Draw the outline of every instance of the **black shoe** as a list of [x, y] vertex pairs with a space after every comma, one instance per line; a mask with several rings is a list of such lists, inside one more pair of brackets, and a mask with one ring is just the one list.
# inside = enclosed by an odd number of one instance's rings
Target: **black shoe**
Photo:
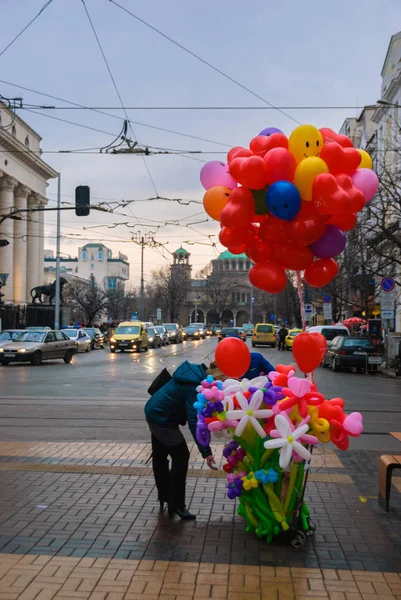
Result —
[[160, 507], [160, 513], [163, 513], [165, 508], [165, 502], [163, 501], [159, 501]]
[[169, 516], [172, 517], [176, 514], [180, 519], [185, 520], [195, 520], [197, 516], [191, 513], [184, 507], [185, 508], [178, 508], [173, 510], [169, 510]]

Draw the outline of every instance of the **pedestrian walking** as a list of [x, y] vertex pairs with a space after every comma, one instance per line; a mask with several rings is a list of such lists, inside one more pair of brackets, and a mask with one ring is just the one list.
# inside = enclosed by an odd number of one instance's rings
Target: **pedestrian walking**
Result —
[[278, 332], [278, 350], [285, 350], [285, 339], [288, 334], [288, 330], [282, 325]]
[[[193, 405], [197, 398], [196, 388], [209, 374], [218, 379], [224, 379], [224, 375], [220, 372], [215, 363], [211, 363], [209, 369], [203, 364], [193, 364], [185, 361], [176, 370], [169, 381], [154, 393], [145, 405], [145, 414], [151, 433], [153, 470], [162, 513], [167, 502], [169, 517], [176, 515], [185, 520], [197, 518], [186, 509], [185, 498], [186, 479], [189, 461], [189, 452], [187, 444], [179, 426], [187, 423], [201, 454], [206, 460], [208, 467], [215, 470], [215, 461], [210, 447], [200, 445], [196, 439], [197, 412]], [[171, 456], [171, 470], [169, 466], [168, 456]]]

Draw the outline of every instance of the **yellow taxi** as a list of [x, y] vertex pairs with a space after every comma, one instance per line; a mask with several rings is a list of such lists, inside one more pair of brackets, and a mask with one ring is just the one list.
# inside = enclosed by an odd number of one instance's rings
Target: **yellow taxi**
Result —
[[126, 350], [135, 350], [139, 352], [142, 350], [147, 351], [149, 348], [149, 339], [145, 323], [138, 321], [129, 321], [125, 322], [121, 322], [114, 331], [109, 341], [110, 348], [110, 352], [115, 353], [117, 349], [122, 352]]
[[285, 339], [285, 347], [287, 350], [291, 350], [296, 336], [300, 333], [302, 333], [302, 329], [292, 329], [290, 330], [289, 330], [287, 335]]
[[258, 345], [268, 345], [274, 348], [276, 347], [277, 340], [275, 330], [273, 324], [265, 323], [259, 323], [255, 325], [254, 331], [252, 337], [252, 347], [256, 347]]

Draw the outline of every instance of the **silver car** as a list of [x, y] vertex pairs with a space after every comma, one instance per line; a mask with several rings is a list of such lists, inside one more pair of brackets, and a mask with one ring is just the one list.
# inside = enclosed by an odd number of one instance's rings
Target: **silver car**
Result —
[[78, 329], [63, 329], [63, 333], [67, 335], [68, 337], [76, 342], [78, 352], [90, 352], [92, 343], [92, 339], [84, 330]]
[[24, 331], [23, 329], [13, 330], [9, 329], [11, 330], [6, 330], [1, 332], [0, 335], [0, 347], [2, 347], [7, 344], [9, 343]]
[[49, 360], [58, 358], [63, 359], [65, 363], [70, 363], [74, 355], [77, 351], [76, 343], [61, 331], [25, 331], [11, 342], [0, 348], [0, 364], [7, 365], [11, 362], [31, 362], [32, 365], [40, 365], [43, 360]]

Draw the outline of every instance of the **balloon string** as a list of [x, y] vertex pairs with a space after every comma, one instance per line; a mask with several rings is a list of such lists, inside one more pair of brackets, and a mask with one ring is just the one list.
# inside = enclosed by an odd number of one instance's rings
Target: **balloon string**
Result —
[[306, 318], [304, 300], [303, 293], [303, 289], [301, 277], [301, 273], [300, 271], [296, 271], [297, 283], [297, 288], [300, 306], [300, 310], [302, 323], [302, 328], [304, 332], [306, 329]]

